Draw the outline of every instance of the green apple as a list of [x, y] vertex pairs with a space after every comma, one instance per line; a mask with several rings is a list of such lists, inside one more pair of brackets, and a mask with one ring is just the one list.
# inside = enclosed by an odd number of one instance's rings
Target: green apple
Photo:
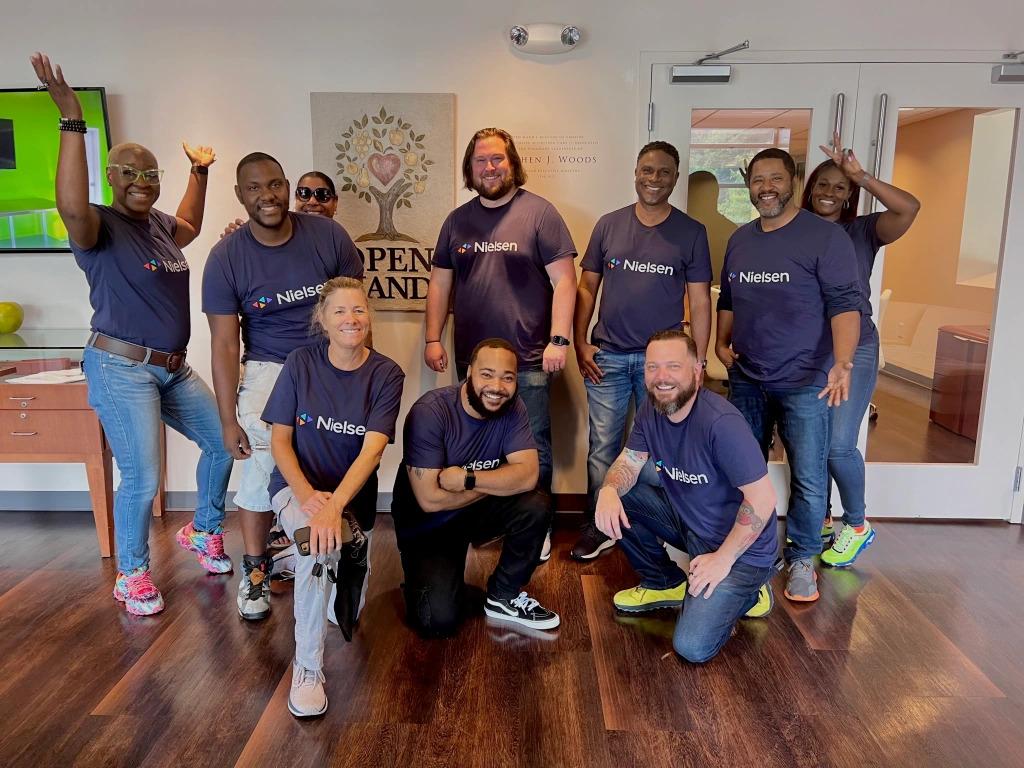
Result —
[[4, 334], [13, 333], [20, 328], [24, 318], [24, 312], [22, 306], [15, 302], [4, 301], [0, 303], [0, 334]]

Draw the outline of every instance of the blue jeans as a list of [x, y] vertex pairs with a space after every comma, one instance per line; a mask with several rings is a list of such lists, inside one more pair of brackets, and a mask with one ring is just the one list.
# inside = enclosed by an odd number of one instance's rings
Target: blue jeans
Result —
[[[670, 558], [660, 542], [666, 542], [688, 553], [690, 558], [716, 551], [718, 547], [702, 540], [686, 528], [678, 514], [674, 512], [664, 491], [660, 487], [638, 484], [621, 500], [632, 527], [622, 529], [623, 535], [621, 546], [633, 568], [641, 577], [641, 586], [653, 589], [666, 589], [679, 586], [687, 575]], [[710, 597], [687, 595], [674, 631], [673, 647], [680, 656], [694, 663], [703, 663], [714, 657], [728, 640], [737, 621], [756, 604], [759, 588], [770, 580], [773, 569], [737, 562]]]
[[[527, 409], [531, 427], [539, 456], [539, 475], [538, 488], [550, 494], [553, 475], [552, 447], [550, 409], [550, 375], [542, 370], [527, 370], [517, 372], [517, 392]], [[467, 375], [467, 367], [457, 363], [456, 368], [457, 376], [460, 382], [465, 380]]]
[[871, 341], [858, 346], [854, 354], [849, 399], [839, 406], [831, 408], [832, 424], [832, 437], [827, 461], [829, 477], [826, 499], [831, 512], [831, 486], [833, 479], [838, 488], [844, 511], [843, 522], [849, 525], [861, 526], [865, 519], [865, 467], [863, 457], [857, 446], [860, 427], [874, 391], [878, 374], [879, 341], [876, 335]]
[[[587, 395], [589, 417], [588, 484], [588, 514], [592, 519], [597, 494], [609, 468], [621, 451], [624, 444], [626, 417], [632, 399], [637, 409], [648, 396], [644, 380], [645, 352], [621, 353], [599, 350], [595, 355], [595, 361], [604, 373], [600, 385], [584, 379]], [[656, 473], [651, 462], [646, 462], [638, 481], [658, 486]]]
[[827, 464], [832, 422], [826, 399], [817, 399], [821, 388], [815, 385], [785, 389], [770, 389], [748, 378], [734, 366], [729, 372], [730, 401], [745, 417], [767, 460], [774, 428], [776, 424], [786, 452], [790, 471], [790, 495], [786, 521], [786, 532], [792, 544], [783, 551], [786, 562], [813, 557], [821, 553], [821, 533], [827, 498]]
[[132, 361], [124, 357], [88, 347], [83, 355], [83, 368], [88, 384], [89, 403], [98, 415], [122, 477], [114, 501], [115, 537], [119, 570], [126, 571], [149, 565], [148, 533], [153, 500], [159, 487], [161, 469], [159, 424], [161, 420], [199, 445], [202, 452], [196, 469], [197, 497], [194, 525], [199, 530], [214, 531], [223, 523], [225, 496], [233, 460], [223, 446], [219, 417], [213, 393], [187, 363], [173, 375], [162, 367]]

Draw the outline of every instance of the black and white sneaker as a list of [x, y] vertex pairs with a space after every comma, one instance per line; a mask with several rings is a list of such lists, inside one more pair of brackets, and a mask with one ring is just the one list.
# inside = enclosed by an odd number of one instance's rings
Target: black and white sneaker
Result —
[[584, 561], [593, 559], [599, 556], [601, 552], [615, 546], [615, 541], [597, 529], [593, 522], [589, 522], [584, 528], [579, 538], [569, 554], [571, 558], [578, 561]]
[[485, 603], [485, 614], [491, 618], [513, 622], [537, 629], [552, 629], [558, 627], [560, 623], [560, 618], [558, 614], [545, 608], [535, 599], [530, 597], [523, 591], [515, 598], [501, 600], [488, 596]]

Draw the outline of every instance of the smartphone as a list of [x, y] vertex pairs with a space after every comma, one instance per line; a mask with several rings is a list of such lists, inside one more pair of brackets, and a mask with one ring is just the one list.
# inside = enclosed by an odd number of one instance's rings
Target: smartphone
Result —
[[310, 554], [310, 527], [306, 526], [295, 530], [292, 538], [300, 555], [307, 556]]

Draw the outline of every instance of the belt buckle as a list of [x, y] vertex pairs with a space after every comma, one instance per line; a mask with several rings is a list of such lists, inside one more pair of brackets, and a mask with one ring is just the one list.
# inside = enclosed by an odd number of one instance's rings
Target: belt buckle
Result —
[[184, 365], [185, 355], [183, 352], [175, 352], [170, 354], [169, 353], [166, 363], [166, 370], [171, 373], [175, 373]]

